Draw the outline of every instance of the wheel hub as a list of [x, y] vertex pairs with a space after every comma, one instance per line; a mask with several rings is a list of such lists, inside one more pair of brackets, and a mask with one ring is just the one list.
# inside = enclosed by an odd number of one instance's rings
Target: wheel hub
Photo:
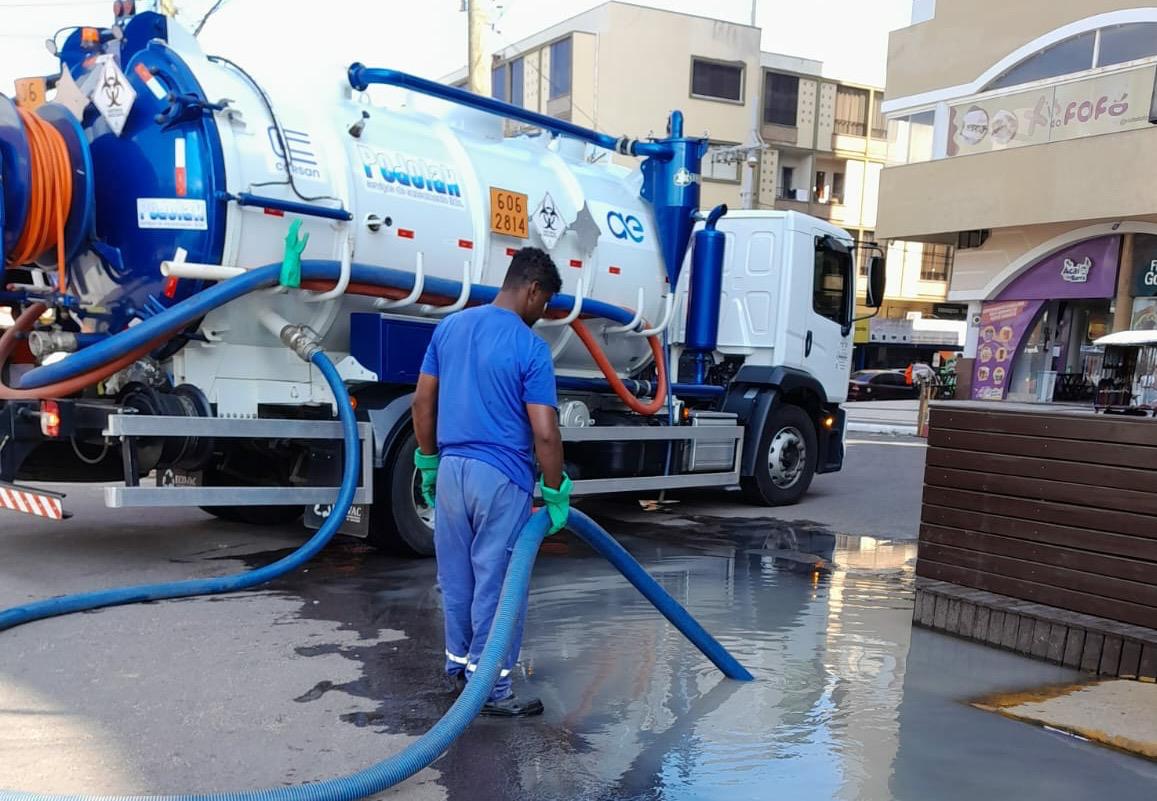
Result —
[[780, 489], [789, 489], [799, 481], [803, 474], [807, 456], [805, 441], [802, 434], [797, 428], [789, 426], [779, 430], [771, 441], [768, 454], [769, 471], [773, 484]]

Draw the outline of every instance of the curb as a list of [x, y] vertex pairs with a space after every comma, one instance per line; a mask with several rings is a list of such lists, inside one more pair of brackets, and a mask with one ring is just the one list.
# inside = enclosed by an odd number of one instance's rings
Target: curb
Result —
[[915, 425], [858, 422], [849, 421], [845, 429], [849, 432], [869, 433], [895, 436], [903, 436], [910, 437], [917, 436], [918, 430]]

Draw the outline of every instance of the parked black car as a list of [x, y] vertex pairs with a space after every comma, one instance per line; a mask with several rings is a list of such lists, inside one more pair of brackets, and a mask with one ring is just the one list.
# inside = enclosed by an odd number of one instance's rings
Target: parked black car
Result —
[[919, 397], [919, 386], [907, 384], [904, 370], [877, 369], [857, 371], [850, 376], [848, 401], [915, 399]]

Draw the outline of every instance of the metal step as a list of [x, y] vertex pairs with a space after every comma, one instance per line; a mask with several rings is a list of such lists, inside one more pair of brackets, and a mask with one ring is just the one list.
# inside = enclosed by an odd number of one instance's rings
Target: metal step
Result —
[[[344, 438], [340, 421], [208, 418], [118, 414], [109, 416], [104, 436], [121, 437], [127, 448], [134, 437], [214, 437], [227, 438], [339, 440]], [[339, 487], [175, 487], [171, 486], [153, 487], [127, 485], [105, 487], [105, 505], [111, 508], [136, 508], [243, 505], [251, 506], [308, 505], [332, 503], [339, 491]], [[355, 493], [354, 504], [371, 503], [373, 495], [373, 431], [371, 423], [363, 422], [357, 425], [361, 442], [361, 485]]]

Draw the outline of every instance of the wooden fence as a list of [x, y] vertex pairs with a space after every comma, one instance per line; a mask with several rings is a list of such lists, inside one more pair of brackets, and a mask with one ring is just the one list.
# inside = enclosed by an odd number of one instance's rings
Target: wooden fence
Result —
[[1157, 629], [1157, 420], [1017, 409], [998, 404], [943, 404], [931, 409], [917, 576], [1147, 629]]

